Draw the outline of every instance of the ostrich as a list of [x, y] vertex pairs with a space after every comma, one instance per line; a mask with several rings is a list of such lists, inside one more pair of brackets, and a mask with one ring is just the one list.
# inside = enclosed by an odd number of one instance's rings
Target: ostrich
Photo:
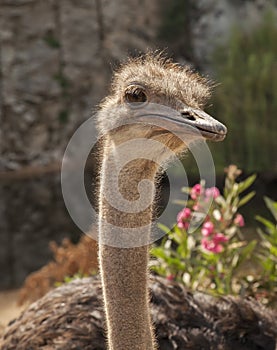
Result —
[[[151, 204], [139, 212], [121, 212], [108, 201], [107, 197], [117, 185], [122, 197], [135, 204], [140, 195], [138, 186], [142, 180], [148, 179], [154, 182], [158, 180], [159, 166], [167, 162], [171, 155], [168, 148], [178, 155], [188, 147], [188, 143], [202, 137], [216, 141], [223, 140], [227, 131], [224, 125], [212, 118], [201, 109], [210, 92], [207, 81], [191, 71], [156, 55], [148, 54], [139, 58], [131, 59], [115, 73], [110, 94], [101, 104], [98, 116], [99, 132], [104, 135], [104, 145], [100, 181], [99, 210], [99, 254], [100, 276], [77, 280], [53, 290], [40, 300], [34, 303], [16, 320], [9, 325], [0, 342], [1, 349], [87, 349], [132, 350], [209, 349], [275, 349], [277, 334], [276, 316], [273, 311], [266, 310], [254, 300], [229, 297], [216, 298], [199, 293], [191, 294], [181, 285], [156, 276], [148, 277], [149, 240], [153, 208]], [[145, 149], [148, 157], [135, 159], [125, 164], [117, 175], [117, 166], [126, 154], [118, 151], [121, 145], [141, 138], [157, 141], [161, 146]], [[150, 102], [163, 104], [170, 108], [172, 115], [155, 114], [161, 119], [163, 127], [147, 122], [148, 114], [138, 115], [140, 107]], [[153, 200], [155, 193], [154, 187], [148, 187], [149, 198]], [[186, 133], [186, 144], [179, 139]], [[138, 237], [131, 233], [135, 227], [135, 233], [142, 233]], [[132, 152], [137, 146], [130, 143]]]

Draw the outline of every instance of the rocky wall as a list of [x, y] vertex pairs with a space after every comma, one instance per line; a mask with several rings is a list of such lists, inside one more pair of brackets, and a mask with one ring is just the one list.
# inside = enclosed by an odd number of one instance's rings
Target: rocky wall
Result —
[[[170, 54], [185, 62], [186, 57], [181, 54], [186, 51], [188, 34], [191, 48], [197, 66], [209, 71], [209, 58], [213, 48], [217, 42], [226, 38], [233, 22], [237, 21], [247, 26], [258, 21], [260, 12], [272, 1], [264, 0], [243, 1], [217, 0], [183, 1], [183, 10], [190, 12], [189, 25], [179, 29], [178, 45], [183, 49], [172, 52], [172, 42], [177, 38], [174, 29], [168, 42], [161, 35], [165, 17], [171, 16], [169, 23], [174, 23], [179, 13], [174, 13], [170, 7], [181, 0], [171, 2], [155, 0], [151, 1], [141, 0], [0, 0], [0, 275], [0, 288], [19, 285], [27, 274], [44, 264], [49, 258], [48, 242], [53, 239], [58, 240], [77, 231], [67, 214], [62, 202], [58, 169], [45, 173], [45, 169], [52, 169], [53, 165], [60, 161], [69, 138], [79, 124], [90, 116], [92, 109], [106, 93], [113, 65], [125, 58], [129, 54], [157, 47], [167, 47]], [[184, 32], [189, 27], [189, 33]]]
[[78, 125], [90, 116], [92, 109], [106, 93], [112, 69], [111, 65], [121, 60], [134, 51], [145, 51], [155, 39], [158, 17], [155, 13], [158, 9], [157, 2], [153, 1], [148, 4], [146, 13], [146, 1], [97, 0], [0, 0], [0, 278], [0, 287], [9, 287], [19, 285], [27, 274], [43, 265], [50, 257], [48, 246], [50, 240], [59, 240], [63, 237], [72, 235], [78, 237], [77, 229], [71, 221], [64, 207], [61, 194], [59, 168], [45, 175], [45, 171], [61, 160], [65, 148], [70, 137]]
[[20, 286], [27, 274], [28, 273], [35, 270], [42, 266], [50, 258], [49, 241], [54, 240], [60, 242], [63, 237], [77, 238], [78, 231], [74, 226], [66, 212], [61, 194], [60, 185], [60, 175], [52, 173], [34, 178], [35, 177], [14, 181], [6, 180], [2, 180], [1, 191], [1, 205], [4, 201], [5, 207], [0, 209], [0, 219], [4, 219], [1, 223], [0, 246], [0, 265], [1, 287]]

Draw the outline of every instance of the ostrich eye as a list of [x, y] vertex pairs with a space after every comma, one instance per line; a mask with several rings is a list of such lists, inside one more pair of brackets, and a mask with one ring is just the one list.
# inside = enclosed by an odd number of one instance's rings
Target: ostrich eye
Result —
[[126, 102], [131, 103], [143, 103], [147, 101], [147, 97], [145, 93], [142, 89], [138, 88], [136, 88], [132, 90], [127, 90], [125, 93], [125, 98]]

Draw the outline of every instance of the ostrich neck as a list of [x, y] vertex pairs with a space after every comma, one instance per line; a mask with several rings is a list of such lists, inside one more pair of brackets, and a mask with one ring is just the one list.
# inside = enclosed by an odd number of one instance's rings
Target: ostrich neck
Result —
[[[112, 143], [106, 140], [101, 171], [99, 217], [100, 215], [99, 232], [100, 243], [99, 248], [99, 256], [108, 336], [108, 344], [109, 350], [155, 350], [155, 344], [150, 317], [148, 290], [148, 245], [143, 245], [138, 247], [124, 248], [117, 246], [111, 246], [103, 243], [103, 237], [109, 238], [120, 234], [120, 226], [124, 232], [123, 238], [127, 229], [131, 230], [137, 223], [149, 225], [152, 214], [151, 205], [140, 213], [130, 213], [122, 212], [109, 204], [105, 194], [112, 192], [117, 182], [121, 195], [131, 203], [139, 199], [138, 185], [143, 178], [154, 180], [157, 170], [153, 163], [142, 159], [131, 162], [122, 168], [117, 179], [118, 155], [115, 152]], [[108, 222], [117, 226], [116, 230], [103, 223]], [[152, 188], [151, 197], [154, 198], [154, 189]], [[150, 231], [145, 233], [149, 235]]]

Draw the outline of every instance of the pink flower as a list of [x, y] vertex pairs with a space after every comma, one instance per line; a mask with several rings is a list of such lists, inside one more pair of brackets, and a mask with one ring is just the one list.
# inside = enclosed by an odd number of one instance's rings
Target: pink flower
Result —
[[213, 237], [213, 241], [216, 243], [214, 244], [225, 243], [227, 242], [229, 238], [223, 234], [221, 233], [216, 233]]
[[200, 184], [196, 184], [196, 185], [192, 187], [190, 194], [191, 198], [194, 200], [198, 198], [202, 192], [202, 186]]
[[216, 187], [210, 187], [212, 188], [207, 188], [205, 191], [205, 196], [207, 197], [211, 197], [215, 199], [216, 198], [219, 196], [220, 196], [220, 192], [218, 188]]
[[214, 240], [208, 240], [207, 238], [203, 238], [201, 241], [202, 247], [206, 250], [217, 254], [222, 252], [223, 250], [223, 246], [220, 244], [215, 243]]
[[204, 249], [217, 254], [217, 253], [221, 253], [223, 250], [223, 245], [220, 243], [225, 243], [228, 241], [228, 237], [221, 233], [215, 233], [212, 237], [212, 239], [208, 239], [207, 236], [203, 235], [205, 236], [201, 241], [202, 246]]
[[181, 228], [179, 229], [183, 229], [187, 230], [189, 226], [189, 222], [186, 222], [180, 221], [177, 223], [177, 227]]
[[237, 214], [234, 220], [234, 223], [239, 226], [242, 227], [246, 224], [245, 223], [243, 216], [241, 214]]
[[217, 254], [222, 252], [223, 250], [223, 246], [219, 244], [215, 244], [213, 241], [214, 246], [211, 251], [212, 251], [212, 252]]
[[205, 237], [207, 237], [213, 233], [214, 228], [214, 224], [210, 221], [206, 221], [203, 225], [203, 226], [201, 230], [202, 235]]
[[177, 218], [177, 226], [182, 229], [187, 229], [189, 225], [189, 222], [187, 220], [190, 216], [191, 214], [191, 210], [188, 208], [184, 208], [183, 210], [178, 213]]
[[183, 210], [178, 213], [177, 217], [177, 221], [184, 220], [190, 217], [191, 213], [191, 210], [188, 208], [184, 208]]
[[201, 206], [198, 204], [194, 204], [196, 205], [192, 205], [194, 206], [192, 207], [194, 211], [200, 211], [201, 210]]
[[173, 281], [175, 277], [173, 274], [168, 275], [166, 278], [168, 281]]

